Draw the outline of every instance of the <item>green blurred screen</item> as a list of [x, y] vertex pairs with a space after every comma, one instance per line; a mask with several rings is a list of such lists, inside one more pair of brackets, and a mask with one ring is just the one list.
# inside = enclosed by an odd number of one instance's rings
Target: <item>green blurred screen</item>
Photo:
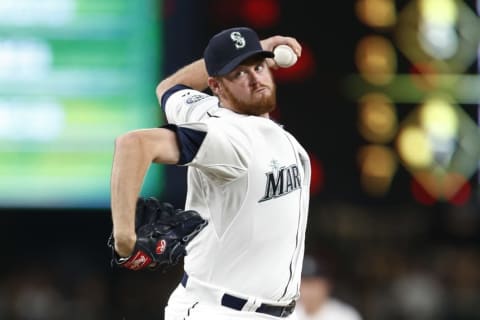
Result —
[[[110, 177], [115, 137], [131, 129], [160, 126], [159, 106], [155, 96], [155, 89], [161, 57], [161, 40], [159, 0], [0, 0], [0, 207], [37, 207], [70, 208], [81, 207], [104, 208], [109, 206], [110, 190]], [[162, 188], [162, 166], [152, 165], [143, 184], [142, 194], [158, 195]]]

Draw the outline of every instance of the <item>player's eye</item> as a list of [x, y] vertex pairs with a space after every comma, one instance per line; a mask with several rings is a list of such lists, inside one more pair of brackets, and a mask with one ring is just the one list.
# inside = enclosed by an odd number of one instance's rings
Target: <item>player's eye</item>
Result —
[[244, 72], [246, 71], [240, 70], [238, 71], [234, 74], [235, 79], [236, 78], [239, 78], [243, 76], [245, 76], [246, 73]]

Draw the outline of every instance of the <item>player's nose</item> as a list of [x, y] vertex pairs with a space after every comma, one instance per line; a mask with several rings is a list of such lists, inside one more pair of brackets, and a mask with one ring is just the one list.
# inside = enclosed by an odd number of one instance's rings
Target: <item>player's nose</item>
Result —
[[249, 77], [250, 85], [254, 86], [255, 85], [259, 83], [260, 82], [259, 79], [259, 75], [255, 72], [249, 72]]

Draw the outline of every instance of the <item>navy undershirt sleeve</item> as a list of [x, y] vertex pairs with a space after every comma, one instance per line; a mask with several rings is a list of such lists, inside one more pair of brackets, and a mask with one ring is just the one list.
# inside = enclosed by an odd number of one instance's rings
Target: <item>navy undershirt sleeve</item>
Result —
[[192, 161], [197, 153], [206, 135], [206, 132], [178, 126], [173, 124], [168, 124], [161, 127], [167, 129], [168, 129], [176, 133], [177, 139], [179, 145], [180, 151], [180, 158], [177, 165], [183, 165]]

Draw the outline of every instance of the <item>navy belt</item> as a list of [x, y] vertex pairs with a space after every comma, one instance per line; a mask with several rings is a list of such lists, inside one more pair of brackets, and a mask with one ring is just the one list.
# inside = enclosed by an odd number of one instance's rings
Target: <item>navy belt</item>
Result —
[[[263, 303], [255, 310], [255, 312], [262, 313], [277, 317], [286, 317], [290, 315], [294, 311], [296, 303], [293, 300], [289, 305], [285, 306], [281, 306], [271, 305]], [[242, 309], [248, 301], [248, 300], [241, 298], [226, 293], [222, 295], [221, 303], [222, 305], [236, 310], [241, 311]], [[188, 281], [188, 276], [185, 272], [181, 281], [182, 286], [185, 287]]]

